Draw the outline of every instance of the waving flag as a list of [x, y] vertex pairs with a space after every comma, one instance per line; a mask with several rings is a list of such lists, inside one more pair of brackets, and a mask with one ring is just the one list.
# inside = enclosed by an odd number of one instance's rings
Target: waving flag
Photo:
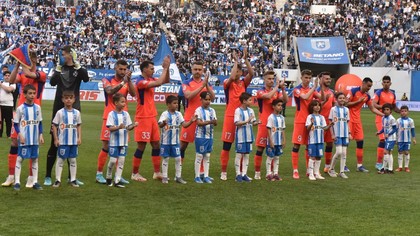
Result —
[[28, 68], [31, 68], [32, 66], [32, 62], [30, 59], [29, 53], [32, 48], [36, 47], [32, 44], [25, 44], [24, 46], [15, 49], [8, 53], [10, 55], [20, 62], [22, 65]]
[[162, 66], [163, 60], [166, 55], [169, 55], [171, 59], [170, 66], [170, 80], [173, 81], [182, 81], [178, 67], [177, 67], [175, 59], [169, 46], [166, 37], [166, 35], [162, 32], [157, 52], [155, 54], [153, 60], [155, 71], [154, 77], [159, 77], [161, 74], [163, 69]]

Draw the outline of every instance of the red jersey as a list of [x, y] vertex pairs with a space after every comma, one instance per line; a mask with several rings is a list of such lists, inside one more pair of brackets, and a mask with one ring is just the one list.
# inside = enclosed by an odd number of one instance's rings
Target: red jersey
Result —
[[306, 100], [303, 99], [302, 100], [300, 96], [308, 93], [311, 89], [310, 87], [303, 87], [301, 83], [293, 89], [293, 94], [296, 106], [296, 111], [295, 116], [294, 123], [298, 123], [302, 124], [306, 123], [306, 120], [309, 114], [309, 105], [314, 98], [318, 93], [317, 91], [314, 91], [310, 97]]
[[36, 95], [34, 101], [35, 104], [41, 105], [43, 91], [47, 76], [45, 72], [41, 71], [36, 71], [36, 78], [31, 78], [24, 75], [24, 73], [18, 73], [16, 83], [20, 83], [20, 94], [17, 106], [19, 106], [25, 102], [25, 96], [23, 96], [23, 90], [26, 85], [31, 84], [35, 87], [36, 91]]
[[[207, 91], [206, 87], [205, 87], [194, 97], [186, 100], [185, 110], [184, 117], [185, 120], [189, 120], [194, 114], [196, 109], [201, 106], [201, 102], [199, 94], [204, 91]], [[195, 81], [192, 77], [188, 80], [184, 81], [183, 86], [182, 84], [182, 89], [184, 93], [187, 91], [191, 92], [202, 86], [203, 82], [201, 78], [199, 82]]]
[[273, 110], [272, 104], [273, 100], [284, 97], [283, 96], [282, 91], [278, 91], [269, 99], [263, 99], [262, 96], [272, 91], [272, 89], [268, 90], [264, 89], [258, 90], [257, 93], [257, 98], [259, 109], [259, 120], [261, 121], [261, 125], [267, 125], [267, 121], [269, 116], [273, 113], [274, 109]]
[[158, 113], [157, 112], [154, 100], [154, 87], [150, 88], [147, 88], [148, 84], [152, 82], [157, 80], [157, 78], [144, 78], [144, 77], [140, 75], [140, 78], [137, 79], [136, 84], [137, 91], [136, 92], [137, 101], [136, 112], [136, 119], [141, 118], [149, 118], [156, 117]]
[[[328, 99], [323, 105], [320, 113], [325, 119], [328, 124], [329, 122], [329, 114], [331, 109], [334, 105], [335, 101], [334, 95], [334, 91], [332, 89], [328, 88], [325, 90], [324, 91], [324, 95], [326, 98], [329, 94], [330, 95]], [[317, 90], [318, 93], [321, 93], [321, 88], [320, 86]]]
[[362, 96], [364, 99], [364, 101], [357, 104], [353, 106], [349, 107], [350, 115], [350, 121], [353, 122], [357, 123], [361, 123], [360, 112], [364, 104], [371, 105], [372, 105], [372, 101], [370, 95], [367, 93], [363, 93], [362, 94], [361, 87], [356, 87], [351, 89], [349, 94], [347, 96], [349, 102], [353, 102], [358, 101]]
[[234, 117], [235, 110], [241, 105], [239, 98], [242, 93], [246, 92], [246, 89], [250, 82], [246, 83], [245, 82], [243, 78], [242, 78], [237, 81], [232, 81], [228, 86], [227, 84], [228, 80], [227, 78], [224, 82], [224, 90], [226, 98], [226, 105], [225, 116], [229, 116]]
[[[107, 119], [109, 112], [115, 110], [115, 106], [113, 102], [113, 95], [115, 94], [107, 94], [104, 89], [105, 105], [103, 116], [103, 119]], [[123, 82], [116, 79], [118, 78], [114, 77], [108, 77], [103, 79], [102, 80], [103, 84], [103, 88], [105, 88], [109, 86], [113, 87]], [[117, 92], [125, 96], [126, 98], [129, 91], [128, 85], [126, 84]], [[128, 111], [128, 103], [127, 103], [123, 110]]]
[[[392, 90], [384, 91], [386, 90], [380, 89], [374, 93], [373, 100], [374, 101], [379, 105], [383, 105], [387, 103], [388, 103], [395, 106], [396, 104], [396, 99], [395, 92]], [[382, 122], [382, 116], [380, 116], [376, 115], [376, 119], [375, 122]]]

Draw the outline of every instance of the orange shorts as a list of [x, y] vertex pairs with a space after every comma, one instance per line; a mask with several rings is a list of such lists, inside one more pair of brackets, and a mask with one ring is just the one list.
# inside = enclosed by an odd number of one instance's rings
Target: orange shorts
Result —
[[110, 132], [108, 128], [106, 127], [107, 119], [103, 119], [102, 127], [101, 131], [100, 140], [105, 141], [109, 141], [110, 136]]
[[153, 118], [139, 118], [141, 119], [136, 118], [136, 122], [137, 121], [139, 125], [135, 128], [134, 137], [135, 142], [155, 142], [160, 140], [159, 128], [158, 125], [157, 121], [155, 117], [151, 117]]
[[[181, 132], [181, 136], [180, 140], [185, 142], [192, 143], [193, 143], [195, 139], [195, 135], [197, 123], [195, 122], [194, 122], [187, 128], [182, 127]], [[185, 122], [188, 122], [190, 120], [185, 120]]]
[[[382, 122], [375, 122], [378, 133], [382, 128]], [[379, 135], [378, 134], [378, 138], [381, 140], [385, 140], [384, 133], [383, 133]]]
[[308, 143], [308, 133], [305, 123], [294, 123], [294, 127], [293, 131], [292, 142], [294, 144], [307, 145]]
[[11, 128], [10, 138], [13, 139], [17, 139], [18, 137], [17, 131], [16, 133], [14, 126], [14, 122]]
[[350, 120], [349, 125], [349, 129], [352, 136], [354, 140], [363, 140], [364, 138], [363, 127], [361, 123], [357, 122], [358, 123], [352, 122]]
[[259, 123], [258, 128], [256, 142], [256, 146], [265, 148], [267, 145], [267, 141], [268, 131], [266, 125], [260, 124]]
[[222, 141], [225, 142], [233, 143], [235, 138], [236, 125], [234, 123], [234, 117], [232, 116], [225, 116], [224, 119], [223, 127], [222, 132]]

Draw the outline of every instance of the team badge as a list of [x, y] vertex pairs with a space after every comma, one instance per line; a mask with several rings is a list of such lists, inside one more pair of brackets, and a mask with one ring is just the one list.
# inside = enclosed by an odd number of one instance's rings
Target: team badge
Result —
[[125, 155], [126, 151], [126, 147], [121, 147], [120, 153], [122, 154], [120, 155]]
[[27, 154], [27, 148], [22, 148], [22, 156], [26, 156]]
[[73, 73], [73, 77], [77, 77], [78, 75], [78, 73], [76, 69]]
[[63, 156], [65, 155], [66, 151], [64, 148], [62, 149], [60, 149], [60, 155]]
[[317, 50], [322, 51], [330, 49], [330, 43], [329, 39], [312, 39], [311, 41], [311, 45], [313, 49]]

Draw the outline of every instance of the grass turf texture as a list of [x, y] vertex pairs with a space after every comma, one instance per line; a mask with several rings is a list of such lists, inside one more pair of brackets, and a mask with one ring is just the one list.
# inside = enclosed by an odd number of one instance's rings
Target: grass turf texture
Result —
[[[82, 102], [82, 144], [79, 149], [77, 177], [86, 183], [78, 189], [64, 183], [60, 188], [44, 187], [43, 192], [25, 188], [28, 166], [28, 161], [24, 161], [22, 175], [22, 190], [17, 192], [10, 188], [0, 188], [1, 204], [0, 235], [28, 234], [33, 235], [67, 235], [71, 234], [88, 235], [100, 234], [143, 235], [192, 235], [196, 234], [213, 235], [217, 234], [246, 235], [369, 235], [398, 234], [413, 235], [418, 234], [418, 223], [420, 208], [418, 197], [420, 193], [420, 171], [418, 157], [418, 147], [412, 146], [410, 166], [412, 173], [397, 173], [393, 175], [379, 175], [374, 171], [377, 141], [375, 134], [374, 115], [365, 109], [362, 113], [365, 132], [364, 164], [371, 172], [367, 174], [355, 172], [356, 161], [354, 141], [349, 148], [347, 162], [350, 169], [349, 179], [331, 178], [325, 174], [326, 180], [310, 182], [303, 174], [305, 173], [304, 151], [301, 147], [299, 164], [301, 180], [292, 180], [291, 155], [291, 139], [293, 123], [294, 108], [287, 108], [287, 144], [284, 155], [280, 159], [280, 174], [283, 178], [283, 182], [252, 181], [252, 183], [235, 183], [234, 178], [234, 147], [231, 151], [228, 173], [229, 180], [225, 182], [219, 180], [220, 168], [219, 156], [222, 146], [220, 139], [223, 122], [224, 106], [213, 106], [218, 114], [219, 124], [216, 129], [214, 147], [211, 158], [210, 175], [215, 178], [214, 184], [194, 184], [193, 175], [195, 153], [193, 143], [188, 147], [183, 168], [183, 178], [188, 181], [187, 185], [176, 184], [171, 180], [167, 186], [151, 179], [153, 171], [150, 155], [151, 149], [148, 145], [139, 171], [150, 181], [142, 183], [132, 181], [124, 190], [95, 183], [97, 157], [101, 147], [99, 136], [102, 121], [103, 103], [93, 102]], [[1, 182], [7, 175], [7, 156], [10, 141], [3, 137], [0, 141], [0, 164]], [[40, 184], [44, 181], [47, 150], [50, 142], [50, 136], [44, 131], [46, 143], [40, 147]], [[132, 158], [136, 145], [131, 141], [123, 175], [126, 179], [130, 178]], [[43, 101], [44, 127], [48, 127], [51, 117], [52, 101]], [[169, 177], [174, 177], [174, 160], [170, 160]], [[253, 178], [253, 160], [254, 152], [251, 156], [249, 175]], [[416, 121], [420, 121], [420, 113], [411, 112], [410, 116]], [[134, 116], [135, 104], [130, 104], [130, 114]], [[394, 169], [397, 164], [397, 152], [394, 151]], [[159, 114], [165, 109], [165, 105], [158, 105]], [[63, 181], [67, 176], [67, 164], [63, 172]], [[265, 176], [265, 165], [263, 160], [262, 176]], [[53, 169], [53, 182], [55, 173]]]

